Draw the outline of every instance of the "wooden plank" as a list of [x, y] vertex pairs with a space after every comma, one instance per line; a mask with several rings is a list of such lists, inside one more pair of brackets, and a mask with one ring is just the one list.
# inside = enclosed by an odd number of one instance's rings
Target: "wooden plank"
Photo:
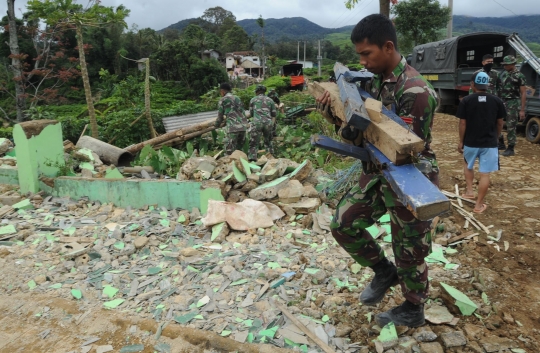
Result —
[[373, 145], [367, 142], [366, 147], [372, 156], [373, 160], [377, 161], [380, 165], [384, 165], [382, 172], [401, 202], [420, 220], [429, 220], [437, 216], [450, 211], [451, 207], [450, 202], [433, 183], [412, 164], [401, 165], [399, 166], [395, 165], [380, 151]]
[[[410, 163], [411, 159], [411, 154], [416, 154], [424, 149], [424, 141], [391, 119], [381, 111], [380, 114], [380, 122], [371, 121], [364, 132], [364, 138], [378, 148], [390, 161], [396, 165], [400, 165]], [[317, 98], [322, 95], [325, 91], [329, 91], [332, 102], [331, 105], [331, 111], [336, 117], [345, 122], [347, 121], [347, 117], [345, 107], [341, 99], [339, 89], [336, 84], [329, 82], [325, 82], [319, 83], [315, 82], [309, 84], [308, 89], [311, 95]], [[365, 111], [366, 116], [368, 116], [366, 109]]]
[[286, 309], [286, 307], [280, 304], [276, 301], [273, 301], [273, 305], [277, 307], [283, 314], [285, 316], [296, 326], [305, 334], [319, 346], [324, 352], [329, 353], [336, 353], [334, 350], [320, 339], [311, 331], [304, 325], [291, 313]]

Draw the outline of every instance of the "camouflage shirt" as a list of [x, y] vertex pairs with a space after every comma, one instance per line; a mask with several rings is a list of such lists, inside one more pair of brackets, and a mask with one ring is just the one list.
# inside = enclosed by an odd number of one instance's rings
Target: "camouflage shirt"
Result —
[[411, 66], [407, 64], [406, 60], [402, 57], [401, 61], [393, 71], [390, 77], [383, 81], [382, 75], [375, 75], [371, 81], [367, 84], [366, 89], [374, 98], [381, 101], [388, 109], [393, 111], [405, 121], [411, 128], [414, 133], [424, 140], [424, 150], [420, 155], [430, 158], [434, 167], [436, 167], [436, 163], [435, 158], [430, 146], [432, 138], [431, 131], [433, 123], [434, 112], [437, 106], [437, 96], [431, 84]]
[[521, 72], [516, 69], [512, 70], [514, 71], [509, 72], [505, 70], [499, 76], [501, 84], [499, 92], [499, 97], [504, 100], [519, 99], [520, 97], [520, 87], [526, 85], [526, 81], [525, 77]]
[[[488, 86], [487, 93], [495, 95], [498, 95], [498, 92], [501, 86], [501, 83], [499, 78], [500, 72], [492, 69], [489, 73], [487, 73], [489, 77], [489, 82]], [[473, 73], [473, 77], [476, 73], [481, 72], [486, 72], [483, 68], [478, 70]], [[473, 94], [472, 86], [469, 90], [469, 94]]]
[[246, 131], [248, 124], [244, 109], [243, 104], [239, 97], [236, 96], [229, 92], [224, 96], [221, 99], [218, 104], [218, 118], [216, 119], [215, 126], [220, 128], [225, 118], [226, 125], [229, 132], [233, 132]]
[[254, 121], [270, 122], [277, 114], [276, 106], [273, 100], [263, 94], [260, 94], [255, 97], [251, 99], [249, 108], [251, 116]]
[[272, 99], [276, 104], [280, 104], [280, 100], [279, 95], [275, 90], [273, 90], [268, 93], [268, 97]]

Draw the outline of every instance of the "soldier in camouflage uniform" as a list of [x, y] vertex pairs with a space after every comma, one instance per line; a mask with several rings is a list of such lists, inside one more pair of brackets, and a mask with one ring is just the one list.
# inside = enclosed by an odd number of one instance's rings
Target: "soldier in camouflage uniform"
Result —
[[[423, 304], [427, 298], [429, 289], [428, 268], [424, 260], [431, 250], [431, 221], [420, 221], [402, 204], [381, 172], [372, 165], [363, 169], [358, 186], [354, 186], [340, 201], [331, 224], [332, 234], [336, 240], [360, 265], [372, 267], [376, 275], [361, 294], [360, 301], [367, 305], [374, 305], [380, 302], [389, 288], [399, 283], [406, 301], [401, 305], [376, 316], [376, 321], [381, 327], [392, 321], [396, 325], [415, 327], [424, 324], [424, 315]], [[406, 61], [397, 50], [395, 29], [391, 21], [383, 15], [376, 14], [366, 17], [357, 24], [351, 35], [351, 39], [360, 55], [360, 63], [367, 69], [377, 75], [368, 84], [367, 89], [370, 94], [399, 115], [424, 142], [424, 149], [418, 157], [431, 167], [431, 171], [426, 176], [438, 187], [438, 167], [434, 154], [430, 147], [433, 118], [437, 103], [437, 96], [431, 85], [413, 68]], [[366, 229], [387, 212], [391, 215], [392, 245], [397, 267], [386, 259], [384, 252]], [[341, 126], [340, 136], [351, 141], [355, 140], [356, 135], [353, 128]], [[324, 105], [330, 104], [329, 95], [327, 91], [318, 101]]]
[[224, 144], [225, 146], [225, 155], [229, 155], [236, 150], [242, 150], [245, 141], [247, 128], [249, 124], [245, 115], [243, 104], [239, 97], [236, 96], [231, 93], [232, 88], [229, 83], [222, 83], [220, 86], [220, 94], [222, 97], [218, 104], [218, 117], [214, 125], [218, 128], [226, 125], [226, 131]]
[[[284, 113], [283, 107], [281, 106], [281, 102], [279, 96], [279, 95], [276, 90], [272, 88], [272, 89], [269, 90], [268, 97], [272, 99], [274, 102], [276, 106], [276, 108], [280, 113]], [[276, 136], [277, 122], [277, 118], [273, 126], [273, 136]]]
[[[516, 58], [510, 55], [504, 57], [502, 64], [505, 70], [500, 74], [501, 88], [499, 91], [499, 97], [503, 100], [507, 112], [507, 116], [506, 120], [508, 147], [502, 154], [504, 156], [511, 156], [515, 155], [514, 148], [517, 142], [516, 131], [518, 120], [522, 121], [525, 117], [526, 89], [526, 80], [524, 76], [516, 67]], [[503, 133], [500, 134], [499, 141], [499, 149], [505, 149]]]
[[[482, 62], [483, 68], [474, 72], [472, 76], [479, 72], [485, 72], [490, 78], [488, 86], [487, 93], [498, 96], [498, 91], [501, 86], [499, 76], [499, 72], [492, 69], [493, 65], [493, 55], [489, 54], [483, 55]], [[473, 94], [472, 85], [469, 90], [469, 94]]]
[[252, 119], [252, 124], [250, 133], [249, 154], [249, 161], [257, 161], [257, 153], [260, 140], [262, 135], [267, 153], [274, 154], [272, 142], [273, 134], [273, 130], [277, 113], [275, 104], [273, 100], [265, 95], [266, 87], [262, 85], [258, 85], [256, 88], [256, 96], [251, 99], [249, 108]]

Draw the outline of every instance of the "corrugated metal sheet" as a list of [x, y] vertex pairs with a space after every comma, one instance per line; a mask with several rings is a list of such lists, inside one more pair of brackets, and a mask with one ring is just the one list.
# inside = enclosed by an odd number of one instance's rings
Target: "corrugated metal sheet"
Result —
[[162, 119], [166, 132], [171, 132], [179, 129], [185, 127], [200, 123], [208, 120], [217, 118], [218, 111], [212, 111], [208, 112], [179, 116], [175, 116], [167, 117]]

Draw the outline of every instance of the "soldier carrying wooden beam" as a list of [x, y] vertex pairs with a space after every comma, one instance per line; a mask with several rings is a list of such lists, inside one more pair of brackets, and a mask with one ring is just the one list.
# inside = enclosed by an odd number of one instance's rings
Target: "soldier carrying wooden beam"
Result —
[[[354, 186], [340, 201], [331, 224], [332, 233], [337, 242], [361, 265], [371, 267], [376, 275], [360, 296], [361, 302], [367, 305], [374, 305], [380, 302], [389, 288], [399, 283], [406, 301], [399, 306], [376, 316], [377, 323], [382, 327], [392, 321], [394, 325], [416, 327], [425, 323], [423, 306], [429, 291], [428, 269], [424, 259], [431, 251], [431, 220], [419, 220], [400, 200], [378, 165], [368, 162], [364, 166], [358, 185]], [[389, 109], [393, 111], [407, 123], [410, 129], [424, 141], [424, 148], [418, 156], [428, 167], [422, 170], [432, 183], [438, 187], [438, 168], [434, 153], [430, 147], [433, 118], [437, 102], [437, 96], [431, 85], [413, 68], [407, 64], [406, 59], [398, 52], [396, 31], [391, 21], [383, 15], [374, 14], [362, 19], [352, 31], [351, 38], [363, 66], [375, 75], [367, 84], [367, 91]], [[396, 266], [385, 258], [384, 252], [366, 229], [372, 225], [386, 212], [390, 213], [393, 245]], [[330, 93], [326, 92], [318, 99], [319, 109], [328, 120], [340, 126], [339, 135], [346, 140], [360, 142], [358, 129], [333, 117], [327, 107], [331, 104]]]

